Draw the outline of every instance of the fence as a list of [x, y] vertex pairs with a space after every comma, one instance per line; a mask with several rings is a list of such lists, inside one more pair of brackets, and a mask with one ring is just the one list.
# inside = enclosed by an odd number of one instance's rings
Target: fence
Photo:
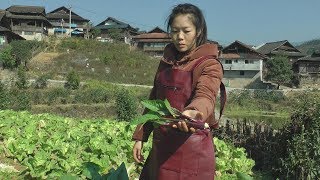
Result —
[[236, 120], [224, 119], [220, 124], [219, 129], [213, 131], [214, 135], [215, 136], [221, 139], [224, 139], [231, 142], [238, 147], [244, 147], [248, 153], [249, 157], [255, 160], [256, 164], [254, 168], [258, 170], [264, 169], [268, 169], [272, 168], [275, 158], [274, 154], [277, 147], [277, 136], [280, 132], [268, 125], [260, 123], [256, 123], [245, 120]]

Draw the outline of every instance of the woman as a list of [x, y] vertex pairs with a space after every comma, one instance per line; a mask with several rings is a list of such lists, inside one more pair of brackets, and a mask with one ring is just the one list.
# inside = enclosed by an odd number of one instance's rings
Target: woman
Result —
[[[159, 65], [156, 75], [153, 88], [150, 95], [150, 99], [168, 99], [171, 105], [180, 110], [183, 114], [192, 118], [205, 120], [212, 127], [217, 124], [214, 118], [214, 110], [216, 97], [220, 86], [223, 74], [223, 70], [221, 65], [217, 59], [218, 53], [217, 45], [207, 43], [207, 29], [205, 20], [200, 9], [192, 4], [178, 4], [172, 11], [168, 19], [167, 29], [170, 34], [173, 43], [166, 46], [164, 52], [164, 56]], [[195, 180], [214, 179], [215, 162], [212, 135], [209, 130], [197, 130], [189, 126], [182, 120], [171, 127], [165, 126], [158, 128], [154, 128], [150, 122], [143, 125], [139, 125], [133, 135], [133, 139], [136, 141], [133, 150], [134, 159], [138, 162], [143, 162], [142, 154], [141, 156], [143, 143], [147, 141], [149, 135], [153, 130], [153, 142], [152, 149], [141, 173], [140, 179], [149, 180], [157, 179], [166, 180], [182, 179], [185, 180], [190, 179]]]

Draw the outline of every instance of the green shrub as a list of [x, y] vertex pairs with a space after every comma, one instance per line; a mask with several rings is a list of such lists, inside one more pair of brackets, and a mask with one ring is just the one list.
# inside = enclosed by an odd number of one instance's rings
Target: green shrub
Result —
[[285, 98], [285, 97], [282, 91], [275, 91], [259, 90], [254, 90], [253, 93], [253, 98], [257, 99], [270, 101], [274, 102], [278, 102], [286, 99]]
[[61, 103], [66, 104], [67, 102], [67, 100], [70, 94], [70, 91], [69, 90], [64, 88], [58, 87], [59, 88], [54, 88], [49, 90], [47, 93], [48, 93], [47, 98], [48, 96], [47, 103], [49, 105], [55, 104], [59, 104]]
[[288, 126], [281, 130], [283, 132], [281, 136], [277, 138], [279, 146], [282, 149], [278, 148], [278, 152], [281, 156], [280, 157], [280, 162], [277, 162], [275, 170], [277, 175], [278, 176], [285, 179], [318, 179], [320, 176], [320, 171], [319, 167], [320, 161], [320, 96], [305, 96], [303, 101], [300, 102], [300, 105], [293, 114], [291, 118], [292, 122]]
[[30, 59], [36, 55], [38, 53], [46, 46], [44, 42], [42, 41], [31, 40], [33, 41], [18, 40], [20, 41], [13, 41], [9, 44], [12, 46], [12, 53], [16, 56], [17, 64], [18, 65], [23, 64], [21, 65], [27, 66], [28, 63]]
[[48, 74], [44, 74], [37, 78], [34, 84], [34, 88], [38, 89], [42, 89], [47, 87], [47, 82], [50, 77], [50, 75]]
[[31, 99], [29, 94], [25, 91], [21, 91], [18, 95], [16, 99], [15, 108], [15, 110], [22, 110], [20, 111], [29, 110], [31, 109]]
[[137, 114], [137, 101], [136, 99], [129, 90], [125, 89], [118, 89], [118, 91], [116, 94], [116, 105], [117, 119], [124, 121], [129, 121], [133, 119]]
[[0, 53], [0, 63], [2, 63], [2, 66], [5, 68], [11, 69], [11, 70], [15, 68], [16, 66], [16, 60], [14, 56], [12, 54], [12, 48], [9, 44], [8, 46], [5, 46]]
[[8, 91], [4, 84], [0, 81], [0, 110], [8, 109], [10, 104], [10, 99]]
[[18, 78], [16, 82], [16, 86], [20, 89], [27, 89], [28, 87], [28, 81], [25, 68], [23, 65], [19, 65], [18, 70], [18, 75], [17, 79]]
[[75, 90], [75, 89], [79, 89], [80, 85], [80, 76], [75, 72], [77, 71], [71, 70], [67, 75], [67, 82], [65, 84], [65, 88]]
[[110, 93], [107, 91], [103, 89], [99, 88], [88, 88], [84, 90], [78, 90], [75, 95], [75, 101], [78, 102], [87, 104], [98, 103], [105, 103], [109, 101], [110, 97]]

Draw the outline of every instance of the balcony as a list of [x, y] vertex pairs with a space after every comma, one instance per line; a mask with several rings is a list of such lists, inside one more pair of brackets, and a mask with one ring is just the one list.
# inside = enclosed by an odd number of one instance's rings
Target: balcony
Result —
[[[88, 28], [87, 25], [79, 24], [71, 23], [71, 28], [78, 28], [87, 29]], [[52, 27], [61, 27], [61, 23], [59, 22], [52, 22], [50, 23], [54, 26]], [[65, 28], [69, 28], [69, 23], [63, 23], [63, 27]]]
[[41, 33], [45, 31], [42, 27], [30, 26], [13, 26], [12, 29], [12, 31], [26, 31], [35, 32], [39, 32]]

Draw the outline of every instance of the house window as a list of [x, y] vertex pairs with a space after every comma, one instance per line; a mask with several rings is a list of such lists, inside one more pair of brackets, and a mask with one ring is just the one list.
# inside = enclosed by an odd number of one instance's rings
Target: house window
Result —
[[5, 42], [5, 37], [4, 36], [0, 36], [0, 45], [3, 45]]
[[34, 21], [30, 21], [32, 22], [28, 22], [27, 25], [31, 26], [35, 26], [36, 25]]
[[252, 60], [245, 60], [245, 64], [254, 64], [254, 61]]
[[234, 60], [234, 63], [238, 63], [238, 60]]
[[27, 35], [33, 35], [35, 33], [31, 31], [25, 31], [24, 34]]
[[225, 64], [232, 64], [232, 60], [225, 60]]
[[244, 71], [240, 71], [240, 75], [243, 76], [244, 76], [245, 72], [244, 74]]

